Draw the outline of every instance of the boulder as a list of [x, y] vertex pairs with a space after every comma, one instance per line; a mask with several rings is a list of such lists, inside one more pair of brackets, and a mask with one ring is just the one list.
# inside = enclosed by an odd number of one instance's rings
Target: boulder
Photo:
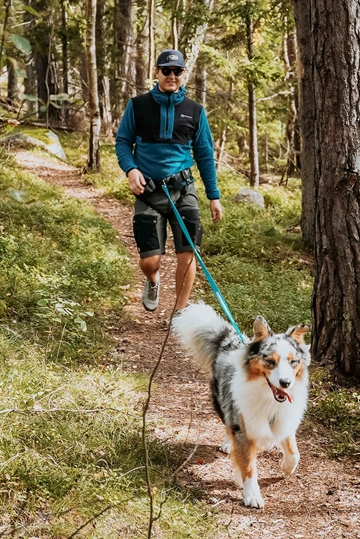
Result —
[[48, 142], [44, 142], [44, 141], [28, 135], [19, 131], [15, 132], [17, 133], [12, 133], [0, 140], [0, 142], [4, 142], [11, 145], [16, 146], [24, 147], [29, 146], [37, 146], [42, 148], [64, 161], [67, 161], [66, 155], [62, 147], [59, 139], [57, 135], [51, 131], [44, 132], [45, 137], [48, 139]]
[[265, 205], [263, 196], [257, 191], [250, 188], [245, 187], [240, 189], [237, 194], [234, 198], [233, 201], [237, 203], [248, 203], [265, 209]]

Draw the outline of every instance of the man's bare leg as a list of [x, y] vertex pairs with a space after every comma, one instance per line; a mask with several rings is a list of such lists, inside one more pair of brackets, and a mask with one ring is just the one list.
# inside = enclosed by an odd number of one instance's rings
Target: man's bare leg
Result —
[[157, 282], [159, 278], [158, 272], [159, 272], [161, 260], [161, 255], [156, 255], [145, 258], [140, 258], [139, 265], [140, 268], [149, 281], [153, 283]]
[[177, 300], [176, 309], [181, 309], [187, 306], [189, 297], [192, 289], [196, 273], [196, 262], [194, 253], [190, 251], [188, 252], [177, 253], [176, 285], [176, 294]]

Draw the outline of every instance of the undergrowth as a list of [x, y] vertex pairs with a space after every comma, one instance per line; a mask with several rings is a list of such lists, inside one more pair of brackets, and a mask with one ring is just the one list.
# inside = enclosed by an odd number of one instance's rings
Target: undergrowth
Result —
[[[204, 189], [198, 174], [195, 169], [196, 182], [205, 232], [201, 252], [204, 261], [217, 283], [241, 330], [252, 336], [253, 319], [261, 313], [275, 332], [283, 332], [290, 326], [302, 323], [311, 325], [310, 306], [313, 282], [313, 260], [302, 244], [300, 231], [301, 201], [301, 184], [299, 179], [290, 178], [287, 187], [278, 186], [275, 180], [259, 187], [264, 198], [265, 210], [245, 204], [237, 204], [233, 200], [239, 189], [248, 185], [248, 180], [230, 170], [219, 173], [219, 184], [224, 215], [222, 221], [216, 226], [210, 222], [209, 203], [204, 194]], [[330, 391], [325, 383], [322, 387], [322, 399], [318, 404], [318, 370], [310, 368], [311, 381], [310, 388], [309, 417], [314, 418], [320, 425], [324, 424], [331, 435], [328, 440], [329, 455], [355, 455], [359, 453], [360, 435], [358, 430], [360, 409], [357, 392], [350, 388], [339, 388], [335, 391]], [[118, 170], [113, 144], [106, 147], [103, 163], [105, 174], [95, 175], [94, 181], [101, 187], [127, 203], [133, 200], [127, 182]], [[203, 274], [199, 270], [194, 289], [195, 297], [211, 304], [219, 313], [223, 314]], [[111, 169], [111, 182], [106, 173]], [[310, 334], [306, 339], [310, 343]]]
[[323, 447], [325, 455], [329, 457], [355, 457], [357, 460], [360, 453], [360, 390], [348, 385], [341, 385], [334, 383], [334, 377], [327, 369], [313, 366], [311, 374], [311, 390], [307, 422], [311, 422], [311, 428], [315, 423], [321, 431], [322, 436], [326, 438], [327, 444]]
[[[77, 536], [95, 539], [129, 539], [147, 536], [149, 503], [143, 465], [144, 453], [141, 441], [141, 415], [147, 379], [140, 375], [129, 375], [125, 367], [128, 359], [120, 354], [107, 330], [121, 318], [125, 290], [132, 278], [126, 253], [116, 240], [114, 230], [83, 202], [63, 198], [60, 191], [25, 173], [3, 154], [0, 172], [0, 406], [0, 535], [27, 538], [64, 539], [90, 520]], [[202, 255], [242, 330], [251, 335], [253, 318], [261, 313], [275, 331], [284, 331], [290, 325], [310, 322], [311, 258], [304, 252], [297, 229], [300, 217], [300, 188], [294, 180], [287, 189], [270, 185], [261, 187], [267, 209], [263, 210], [233, 203], [233, 197], [245, 182], [230, 172], [219, 176], [225, 217], [218, 226], [211, 225], [208, 207], [199, 177], [197, 183], [205, 232]], [[164, 500], [161, 519], [154, 524], [154, 532], [164, 539], [195, 537], [217, 537], [216, 520], [196, 495], [175, 487], [170, 472], [182, 462], [181, 448], [150, 439], [150, 459], [156, 512]], [[354, 454], [359, 449], [359, 394], [346, 388], [331, 388], [326, 377], [313, 370], [309, 420], [323, 425], [331, 435], [329, 446], [332, 455]], [[85, 179], [96, 187], [128, 203], [133, 200], [125, 178], [119, 171], [112, 142], [102, 145], [102, 171], [98, 174], [87, 174]], [[72, 164], [83, 166], [86, 161], [87, 138], [80, 134], [61, 134], [62, 144]], [[199, 271], [194, 294], [219, 309], [204, 277]]]
[[[60, 191], [20, 169], [6, 154], [1, 153], [0, 177], [0, 536], [47, 539], [65, 539], [84, 526], [75, 536], [98, 539], [147, 537], [149, 503], [143, 463], [145, 458], [141, 437], [143, 400], [148, 378], [139, 374], [131, 376], [123, 366], [130, 360], [119, 352], [108, 329], [117, 325], [121, 319], [125, 291], [132, 278], [127, 254], [116, 239], [114, 230], [85, 203], [63, 197]], [[213, 537], [214, 520], [200, 501], [186, 491], [179, 491], [171, 479], [171, 471], [182, 462], [181, 449], [149, 439], [151, 479], [156, 487], [155, 516], [165, 498], [166, 502], [162, 509], [161, 532], [163, 538]], [[153, 528], [159, 532], [159, 522]]]

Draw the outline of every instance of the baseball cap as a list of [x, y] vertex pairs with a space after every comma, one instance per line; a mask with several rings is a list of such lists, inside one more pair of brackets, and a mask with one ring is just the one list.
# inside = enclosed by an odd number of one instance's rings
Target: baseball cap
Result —
[[185, 68], [184, 59], [182, 53], [176, 50], [166, 49], [160, 53], [157, 59], [156, 66], [159, 67], [181, 67]]

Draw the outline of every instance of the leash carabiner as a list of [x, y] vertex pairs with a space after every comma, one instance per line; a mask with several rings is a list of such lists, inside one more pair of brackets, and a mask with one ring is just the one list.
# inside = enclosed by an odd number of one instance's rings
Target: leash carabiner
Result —
[[162, 187], [170, 202], [173, 211], [177, 219], [181, 229], [188, 241], [193, 250], [196, 257], [199, 263], [202, 268], [207, 279], [212, 289], [217, 300], [224, 312], [230, 322], [236, 331], [241, 341], [244, 343], [244, 338], [239, 328], [236, 323], [234, 318], [228, 306], [219, 289], [203, 261], [196, 247], [193, 242], [177, 208], [174, 203], [169, 192], [166, 182], [162, 182]]

